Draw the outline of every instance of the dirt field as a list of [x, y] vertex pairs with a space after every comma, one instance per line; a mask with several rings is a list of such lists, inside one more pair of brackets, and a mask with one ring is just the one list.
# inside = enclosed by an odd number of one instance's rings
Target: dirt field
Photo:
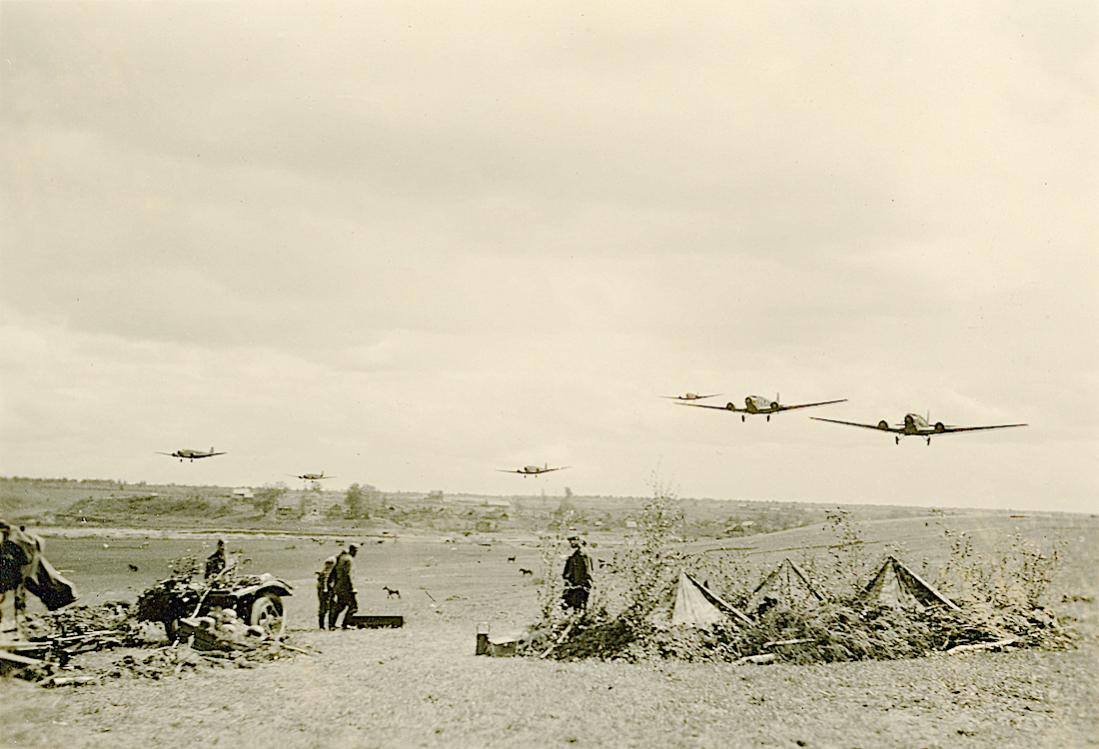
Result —
[[[101, 685], [50, 691], [19, 683], [0, 683], [0, 746], [68, 747], [179, 745], [258, 746], [605, 746], [1026, 747], [1099, 745], [1099, 657], [1094, 600], [1063, 605], [1083, 620], [1085, 639], [1079, 649], [1063, 653], [1020, 652], [813, 666], [567, 663], [472, 656], [477, 622], [491, 622], [495, 633], [519, 626], [535, 617], [538, 584], [517, 570], [525, 566], [543, 574], [533, 540], [481, 545], [423, 538], [369, 543], [358, 560], [356, 576], [364, 613], [404, 613], [409, 624], [400, 631], [319, 632], [308, 628], [315, 617], [311, 570], [336, 547], [335, 540], [231, 538], [228, 546], [253, 559], [251, 567], [287, 577], [298, 589], [288, 605], [296, 640], [322, 652], [248, 670], [214, 670], [157, 681], [122, 679]], [[213, 547], [209, 538], [128, 539], [52, 537], [47, 542], [51, 556], [91, 599], [129, 597], [166, 572], [166, 560], [186, 552], [201, 555]], [[1017, 529], [1033, 539], [1065, 538], [1073, 543], [1056, 595], [1097, 596], [1095, 554], [1099, 527], [1093, 518], [1046, 517], [968, 521], [987, 544]], [[868, 525], [866, 536], [884, 545], [906, 543], [908, 553], [942, 558], [941, 543], [922, 519]], [[740, 546], [752, 545], [760, 562], [823, 542], [819, 527], [737, 540]], [[385, 598], [382, 585], [401, 589], [401, 600]]]

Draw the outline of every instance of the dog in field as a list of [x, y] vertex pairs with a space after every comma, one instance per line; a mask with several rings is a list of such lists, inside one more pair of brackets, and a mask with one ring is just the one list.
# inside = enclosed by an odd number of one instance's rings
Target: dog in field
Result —
[[525, 568], [520, 568], [519, 570], [521, 574], [522, 575], [527, 576], [531, 576], [533, 575], [533, 571], [529, 569]]
[[516, 556], [510, 556], [508, 557], [507, 558], [507, 562], [510, 563], [515, 563], [516, 561]]
[[399, 599], [401, 598], [401, 595], [399, 589], [392, 589], [387, 586], [382, 586], [382, 588], [387, 594], [387, 599], [395, 597]]
[[138, 566], [135, 565], [129, 562], [128, 567], [131, 572], [138, 572], [139, 570]]

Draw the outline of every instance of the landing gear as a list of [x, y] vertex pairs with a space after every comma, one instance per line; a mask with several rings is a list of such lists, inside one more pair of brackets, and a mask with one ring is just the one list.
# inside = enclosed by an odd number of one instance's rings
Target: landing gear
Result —
[[766, 417], [766, 421], [769, 422], [771, 417], [769, 413]]
[[895, 436], [895, 444], [898, 445], [900, 441], [899, 436]]
[[927, 446], [930, 446], [931, 442], [931, 438], [929, 437], [927, 437], [926, 442]]
[[746, 416], [744, 415], [741, 416], [742, 423], [746, 421]]

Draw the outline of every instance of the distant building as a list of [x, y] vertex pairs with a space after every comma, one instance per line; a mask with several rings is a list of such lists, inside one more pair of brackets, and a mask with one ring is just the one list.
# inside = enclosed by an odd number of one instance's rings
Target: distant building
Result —
[[246, 487], [234, 488], [231, 495], [235, 499], [251, 500], [255, 498], [253, 492], [250, 488]]

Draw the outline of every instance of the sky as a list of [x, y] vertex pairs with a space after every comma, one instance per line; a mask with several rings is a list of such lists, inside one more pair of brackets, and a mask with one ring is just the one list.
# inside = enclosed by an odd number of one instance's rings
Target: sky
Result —
[[[655, 481], [682, 496], [1099, 512], [1099, 11], [1094, 3], [546, 3], [2, 2], [0, 17], [0, 475], [258, 486], [314, 470], [393, 491], [648, 495]], [[811, 421], [809, 415], [872, 423], [913, 411], [959, 426], [1027, 422], [1029, 427], [920, 440]], [[791, 403], [842, 398], [849, 402], [761, 419], [681, 406], [659, 395], [719, 392], [718, 405], [756, 393]], [[212, 446], [229, 454], [189, 464], [155, 453]], [[571, 468], [534, 480], [496, 471], [543, 462]]]

